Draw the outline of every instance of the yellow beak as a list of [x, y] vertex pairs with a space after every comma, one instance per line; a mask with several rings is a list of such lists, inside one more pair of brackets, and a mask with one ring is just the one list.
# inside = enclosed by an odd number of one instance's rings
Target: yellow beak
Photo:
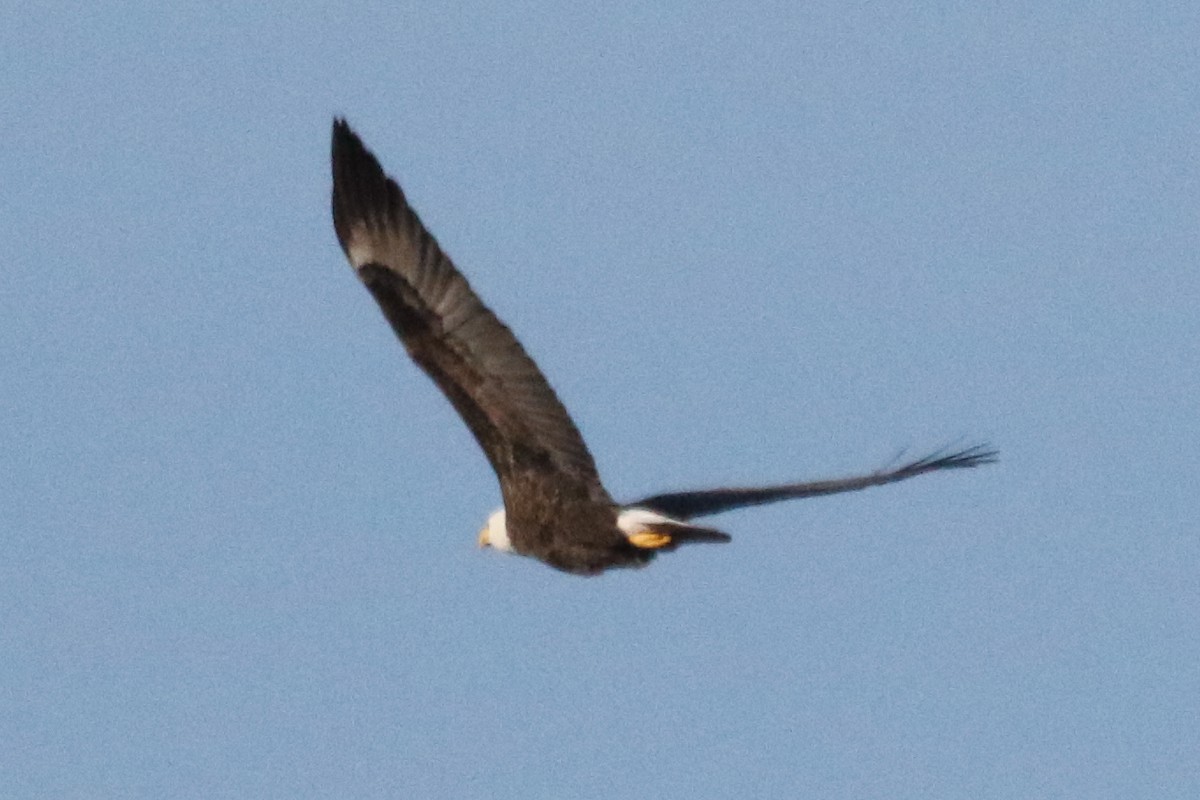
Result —
[[485, 548], [490, 546], [490, 539], [488, 527], [484, 526], [479, 532], [478, 541], [478, 548]]

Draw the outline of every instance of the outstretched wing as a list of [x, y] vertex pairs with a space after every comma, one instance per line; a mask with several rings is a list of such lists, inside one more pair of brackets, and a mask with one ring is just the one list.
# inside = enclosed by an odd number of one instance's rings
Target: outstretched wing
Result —
[[951, 453], [937, 452], [894, 469], [886, 469], [865, 475], [819, 481], [750, 488], [731, 488], [660, 494], [628, 504], [625, 508], [644, 508], [681, 520], [718, 513], [746, 506], [765, 504], [790, 499], [818, 496], [859, 490], [870, 487], [900, 481], [930, 472], [950, 469], [971, 468], [996, 462], [999, 454], [984, 443]]
[[577, 428], [549, 384], [507, 327], [483, 304], [407, 203], [401, 188], [384, 173], [379, 163], [343, 119], [334, 119], [332, 139], [332, 210], [335, 230], [342, 249], [416, 363], [434, 380], [470, 428], [503, 484], [515, 470], [552, 474], [563, 489], [606, 500], [593, 460]]

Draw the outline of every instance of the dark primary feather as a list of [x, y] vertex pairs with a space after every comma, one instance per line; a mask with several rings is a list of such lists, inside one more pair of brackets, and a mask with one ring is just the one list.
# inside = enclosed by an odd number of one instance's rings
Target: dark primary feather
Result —
[[786, 500], [847, 492], [904, 480], [929, 472], [951, 469], [971, 468], [996, 462], [999, 453], [984, 443], [950, 453], [939, 451], [894, 469], [886, 469], [864, 475], [819, 481], [748, 488], [728, 488], [659, 494], [628, 504], [628, 507], [645, 508], [678, 519], [683, 519], [714, 514], [742, 507]]
[[469, 426], [505, 487], [509, 478], [519, 471], [522, 481], [538, 483], [537, 475], [554, 477], [552, 491], [610, 504], [585, 443], [557, 396], [508, 328], [482, 303], [407, 202], [401, 188], [384, 174], [381, 166], [343, 119], [336, 119], [332, 130], [332, 211], [339, 244], [415, 361], [431, 376]]

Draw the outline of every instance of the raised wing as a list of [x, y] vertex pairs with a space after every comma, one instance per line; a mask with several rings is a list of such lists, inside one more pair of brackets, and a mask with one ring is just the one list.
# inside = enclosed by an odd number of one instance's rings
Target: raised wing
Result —
[[865, 475], [818, 481], [750, 488], [730, 488], [659, 494], [628, 504], [626, 508], [644, 508], [681, 520], [718, 513], [746, 506], [765, 504], [784, 500], [848, 492], [900, 481], [930, 472], [951, 469], [971, 468], [996, 462], [999, 454], [985, 443], [947, 454], [942, 450], [894, 469], [886, 469]]
[[332, 139], [332, 210], [335, 230], [342, 249], [415, 362], [434, 380], [470, 428], [503, 484], [518, 469], [527, 479], [530, 470], [550, 475], [567, 491], [581, 492], [598, 500], [606, 500], [593, 460], [577, 428], [549, 384], [507, 327], [481, 302], [407, 202], [401, 188], [383, 172], [381, 166], [343, 119], [334, 119]]

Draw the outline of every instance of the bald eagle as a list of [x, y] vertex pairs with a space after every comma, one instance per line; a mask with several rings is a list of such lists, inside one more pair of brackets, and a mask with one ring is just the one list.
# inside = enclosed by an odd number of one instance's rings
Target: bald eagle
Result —
[[728, 542], [728, 533], [692, 523], [692, 519], [741, 507], [789, 499], [853, 491], [937, 471], [975, 467], [996, 461], [997, 453], [985, 445], [938, 452], [891, 469], [837, 479], [749, 488], [730, 488], [657, 494], [627, 505], [616, 504], [605, 489], [583, 438], [548, 382], [508, 328], [481, 301], [408, 204], [404, 194], [344, 120], [334, 120], [332, 135], [332, 216], [341, 249], [413, 359], [441, 389], [473, 433], [499, 479], [504, 507], [490, 515], [479, 536], [479, 545], [535, 558], [557, 569], [580, 575], [596, 575], [610, 568], [645, 566], [659, 553], [672, 551], [684, 544]]

